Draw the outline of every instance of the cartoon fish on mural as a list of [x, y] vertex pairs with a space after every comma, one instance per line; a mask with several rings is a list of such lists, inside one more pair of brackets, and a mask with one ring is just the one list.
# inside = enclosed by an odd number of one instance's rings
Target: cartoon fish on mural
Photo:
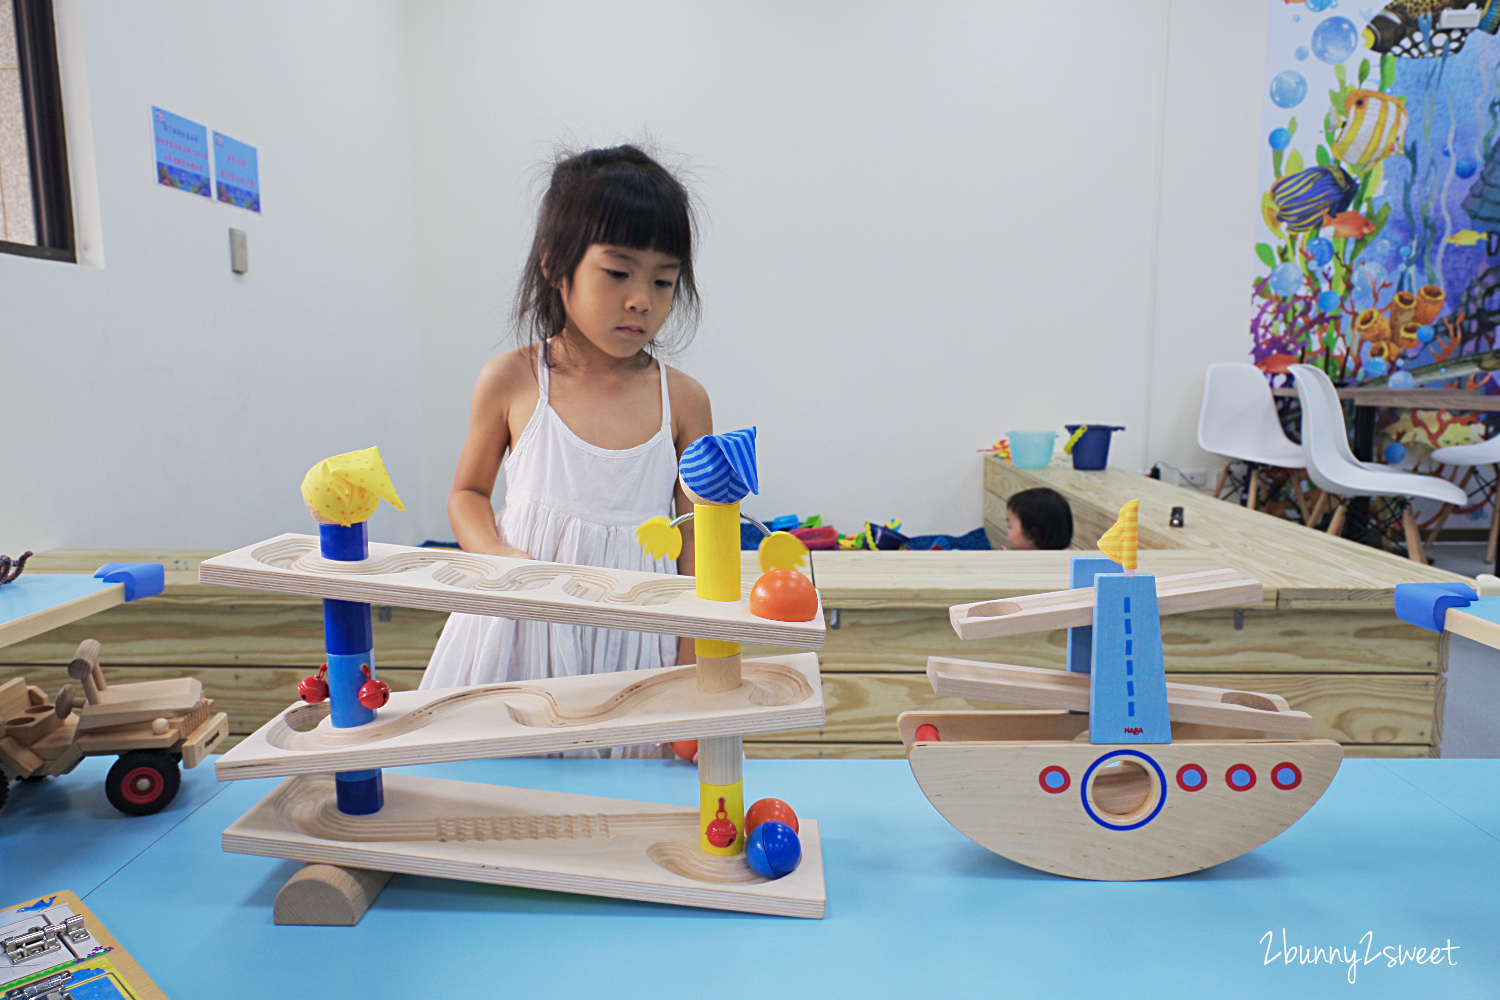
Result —
[[1500, 0], [1394, 0], [1372, 18], [1363, 33], [1364, 46], [1376, 53], [1404, 58], [1429, 58], [1455, 55], [1461, 50], [1469, 34], [1476, 29], [1493, 35], [1500, 31]]
[[1403, 98], [1395, 97], [1376, 91], [1354, 89], [1345, 96], [1342, 129], [1332, 145], [1332, 153], [1344, 161], [1352, 164], [1361, 172], [1372, 163], [1399, 151], [1402, 147], [1408, 116]]
[[1276, 207], [1278, 220], [1291, 232], [1306, 232], [1319, 229], [1323, 224], [1323, 218], [1336, 216], [1348, 210], [1355, 192], [1354, 180], [1338, 165], [1310, 167], [1279, 179], [1270, 188], [1270, 198]]
[[1257, 367], [1267, 374], [1286, 374], [1291, 365], [1299, 363], [1297, 358], [1285, 353], [1275, 353], [1255, 363]]
[[1347, 238], [1358, 238], [1374, 232], [1376, 227], [1367, 219], [1355, 211], [1345, 211], [1325, 219], [1325, 225], [1332, 226], [1334, 237]]
[[1470, 247], [1486, 241], [1486, 235], [1471, 229], [1466, 229], [1454, 233], [1447, 238], [1445, 242], [1462, 247]]

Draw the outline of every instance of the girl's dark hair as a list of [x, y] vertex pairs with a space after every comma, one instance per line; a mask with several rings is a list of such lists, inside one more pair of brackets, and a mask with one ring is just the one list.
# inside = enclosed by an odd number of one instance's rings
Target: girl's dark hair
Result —
[[1007, 501], [1007, 510], [1019, 520], [1023, 530], [1037, 548], [1043, 550], [1062, 550], [1071, 544], [1073, 532], [1073, 519], [1069, 505], [1061, 494], [1049, 488], [1034, 488], [1015, 493]]
[[676, 349], [690, 337], [700, 311], [693, 267], [693, 247], [696, 229], [689, 192], [674, 175], [637, 146], [623, 145], [612, 148], [590, 150], [560, 158], [552, 168], [549, 187], [541, 200], [535, 236], [515, 299], [514, 322], [523, 341], [543, 344], [564, 329], [566, 317], [559, 283], [571, 280], [587, 249], [595, 243], [660, 252], [677, 259], [681, 265], [672, 305], [672, 329], [681, 335], [655, 345], [664, 350]]

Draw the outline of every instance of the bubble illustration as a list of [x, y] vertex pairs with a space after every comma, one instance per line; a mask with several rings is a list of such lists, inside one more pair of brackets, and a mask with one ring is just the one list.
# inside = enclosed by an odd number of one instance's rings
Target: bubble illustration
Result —
[[1402, 463], [1406, 456], [1406, 450], [1403, 444], [1399, 442], [1391, 442], [1384, 450], [1384, 459], [1387, 465], [1398, 465]]
[[1308, 242], [1306, 249], [1311, 255], [1316, 265], [1321, 266], [1328, 264], [1333, 257], [1334, 249], [1331, 241], [1323, 237], [1316, 237]]
[[1306, 60], [1309, 55], [1309, 50], [1304, 46], [1300, 46], [1294, 51], [1294, 55], [1297, 60], [1302, 61]]
[[1286, 128], [1278, 128], [1273, 130], [1269, 133], [1268, 140], [1270, 148], [1276, 151], [1281, 151], [1286, 149], [1290, 143], [1292, 138], [1291, 134]]
[[1340, 303], [1340, 298], [1338, 293], [1332, 290], [1326, 290], [1319, 294], [1317, 300], [1317, 304], [1320, 310], [1326, 313], [1332, 313], [1338, 310]]
[[1364, 368], [1365, 374], [1371, 378], [1378, 378], [1382, 377], [1387, 373], [1388, 367], [1386, 360], [1382, 357], [1372, 357], [1366, 361]]
[[1351, 21], [1341, 16], [1333, 16], [1326, 19], [1314, 29], [1311, 41], [1312, 52], [1321, 61], [1331, 64], [1341, 63], [1352, 54], [1359, 41], [1359, 33]]
[[1414, 377], [1408, 372], [1401, 371], [1391, 375], [1387, 383], [1389, 387], [1399, 389], [1407, 389], [1414, 388], [1416, 383]]
[[1455, 173], [1459, 178], [1464, 179], [1472, 177], [1478, 170], [1478, 164], [1473, 158], [1465, 157], [1461, 157], [1456, 162], [1454, 168]]
[[1301, 271], [1296, 263], [1287, 262], [1279, 265], [1272, 271], [1268, 282], [1272, 291], [1279, 296], [1289, 296], [1294, 294], [1302, 288], [1304, 279]]
[[1327, 9], [1333, 5], [1333, 0], [1306, 0], [1306, 9], [1311, 12], [1320, 12]]
[[1294, 108], [1303, 102], [1307, 92], [1307, 81], [1298, 71], [1287, 70], [1278, 74], [1272, 81], [1270, 87], [1270, 96], [1273, 103], [1282, 108]]

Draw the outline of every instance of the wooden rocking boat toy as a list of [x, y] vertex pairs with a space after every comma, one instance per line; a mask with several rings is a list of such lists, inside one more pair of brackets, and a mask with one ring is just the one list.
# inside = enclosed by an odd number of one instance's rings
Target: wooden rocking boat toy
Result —
[[1128, 503], [1115, 527], [1099, 543], [1114, 559], [1074, 557], [1070, 591], [952, 608], [951, 617], [961, 638], [979, 638], [1069, 626], [1069, 672], [933, 657], [927, 670], [935, 694], [1038, 707], [1030, 711], [904, 712], [898, 721], [914, 776], [934, 807], [961, 832], [983, 846], [1018, 863], [1071, 878], [1146, 881], [1209, 868], [1252, 850], [1289, 828], [1318, 801], [1339, 769], [1343, 748], [1335, 741], [1285, 738], [1310, 736], [1313, 720], [1274, 695], [1165, 683], [1159, 614], [1259, 602], [1262, 586], [1229, 571], [1160, 580], [1134, 573], [1133, 508]]

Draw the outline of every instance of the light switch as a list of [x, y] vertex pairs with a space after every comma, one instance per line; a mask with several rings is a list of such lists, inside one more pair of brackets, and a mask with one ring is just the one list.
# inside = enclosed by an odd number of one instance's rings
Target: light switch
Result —
[[229, 232], [231, 255], [231, 266], [234, 273], [243, 274], [248, 271], [248, 251], [247, 236], [245, 231], [230, 227]]

